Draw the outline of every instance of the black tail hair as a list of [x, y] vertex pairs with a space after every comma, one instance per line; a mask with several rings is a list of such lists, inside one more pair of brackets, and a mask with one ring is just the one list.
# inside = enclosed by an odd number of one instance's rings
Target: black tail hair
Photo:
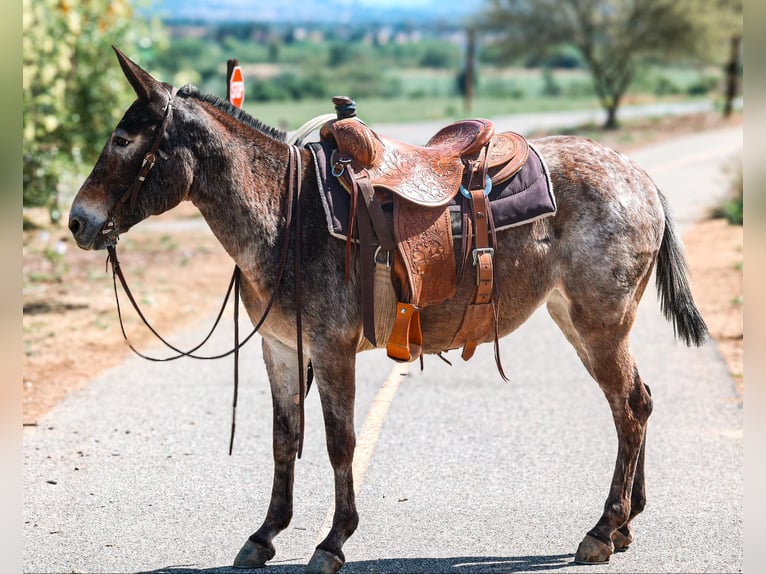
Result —
[[662, 312], [667, 320], [672, 322], [675, 335], [689, 345], [701, 346], [708, 338], [708, 329], [693, 300], [688, 280], [688, 268], [680, 238], [666, 199], [658, 188], [659, 195], [665, 216], [665, 229], [656, 264], [656, 284]]

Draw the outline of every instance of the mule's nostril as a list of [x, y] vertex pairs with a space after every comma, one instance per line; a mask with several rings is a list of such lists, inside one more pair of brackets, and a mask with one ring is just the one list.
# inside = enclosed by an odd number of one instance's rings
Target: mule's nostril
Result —
[[72, 235], [76, 237], [81, 228], [81, 224], [79, 220], [75, 218], [71, 218], [69, 222], [69, 228], [72, 234]]

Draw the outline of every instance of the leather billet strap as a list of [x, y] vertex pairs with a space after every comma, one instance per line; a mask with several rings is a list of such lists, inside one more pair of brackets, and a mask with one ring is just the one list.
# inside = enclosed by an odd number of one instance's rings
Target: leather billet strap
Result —
[[[351, 189], [352, 212], [350, 216], [355, 223], [359, 241], [360, 255], [360, 275], [364, 337], [374, 346], [378, 346], [375, 331], [375, 280], [375, 259], [376, 247], [385, 252], [391, 253], [396, 249], [391, 230], [380, 203], [375, 196], [373, 187], [365, 170], [355, 171], [350, 162], [345, 164], [345, 170], [340, 176]], [[347, 258], [346, 262], [347, 278], [351, 266], [350, 255], [350, 248], [353, 242], [350, 230], [347, 242]]]
[[[495, 315], [492, 300], [494, 281], [494, 237], [490, 246], [492, 228], [490, 206], [482, 182], [486, 180], [487, 166], [486, 155], [488, 150], [485, 146], [474, 161], [467, 166], [469, 175], [469, 203], [473, 233], [473, 248], [471, 252], [471, 261], [476, 270], [476, 286], [472, 300], [466, 309], [463, 319], [451, 345], [452, 349], [463, 345], [462, 358], [467, 361], [472, 357], [477, 346], [495, 323]], [[468, 234], [464, 233], [464, 240]]]

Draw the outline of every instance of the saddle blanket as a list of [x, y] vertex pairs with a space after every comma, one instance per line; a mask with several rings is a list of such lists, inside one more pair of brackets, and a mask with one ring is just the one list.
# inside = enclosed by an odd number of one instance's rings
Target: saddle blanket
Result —
[[[553, 188], [548, 170], [543, 159], [534, 147], [530, 144], [530, 151], [528, 159], [520, 171], [507, 181], [492, 189], [489, 195], [491, 208], [496, 231], [525, 224], [538, 219], [554, 215], [557, 208]], [[312, 151], [322, 203], [325, 212], [328, 230], [331, 235], [344, 241], [347, 237], [350, 202], [350, 195], [342, 186], [336, 177], [331, 175], [330, 159], [335, 146], [333, 142], [311, 142], [306, 146]], [[459, 193], [450, 205], [453, 237], [457, 238], [461, 237], [462, 218]]]

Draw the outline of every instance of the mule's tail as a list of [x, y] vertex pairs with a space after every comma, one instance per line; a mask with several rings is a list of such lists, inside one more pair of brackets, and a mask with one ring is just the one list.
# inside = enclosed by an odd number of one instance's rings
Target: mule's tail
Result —
[[673, 323], [675, 336], [682, 339], [687, 345], [701, 346], [707, 339], [708, 329], [693, 300], [688, 280], [688, 268], [679, 236], [665, 196], [657, 189], [665, 216], [665, 229], [656, 264], [656, 283], [662, 311], [667, 320]]

